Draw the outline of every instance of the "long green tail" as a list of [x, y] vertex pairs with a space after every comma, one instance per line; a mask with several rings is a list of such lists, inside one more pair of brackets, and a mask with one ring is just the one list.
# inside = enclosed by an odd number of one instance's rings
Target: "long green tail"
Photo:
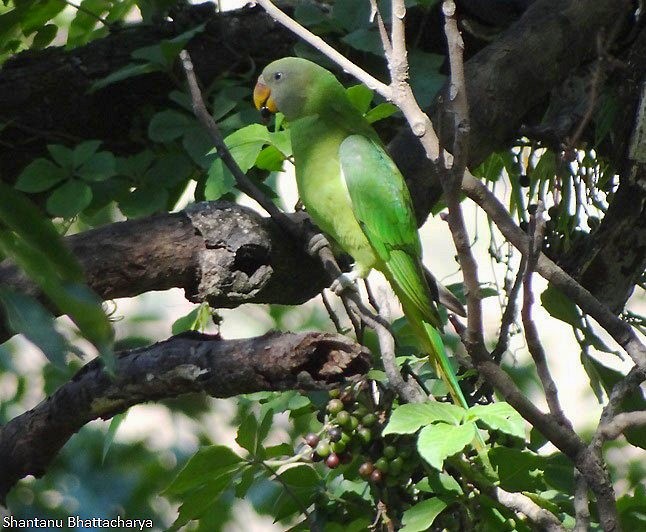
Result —
[[469, 406], [462, 392], [457, 379], [446, 354], [445, 348], [438, 330], [430, 324], [423, 321], [416, 316], [406, 313], [410, 323], [422, 345], [424, 349], [428, 354], [431, 362], [438, 376], [440, 376], [447, 386], [454, 403], [466, 409]]
[[[439, 332], [435, 327], [416, 316], [416, 312], [406, 312], [406, 316], [428, 355], [431, 362], [438, 376], [440, 376], [447, 386], [454, 403], [468, 410], [469, 406], [460, 387], [456, 376], [450, 364]], [[477, 451], [483, 451], [486, 445], [476, 426], [476, 436], [473, 443]]]

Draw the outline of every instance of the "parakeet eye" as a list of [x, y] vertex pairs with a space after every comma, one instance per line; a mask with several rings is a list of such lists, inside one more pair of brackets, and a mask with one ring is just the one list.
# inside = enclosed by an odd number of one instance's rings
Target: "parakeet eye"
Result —
[[273, 78], [276, 82], [277, 81], [281, 80], [283, 76], [282, 72], [275, 72], [273, 76]]

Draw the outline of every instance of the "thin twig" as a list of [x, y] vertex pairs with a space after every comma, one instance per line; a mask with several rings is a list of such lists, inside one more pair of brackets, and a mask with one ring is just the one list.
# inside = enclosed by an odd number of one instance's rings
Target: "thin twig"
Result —
[[539, 336], [537, 328], [532, 317], [532, 307], [534, 303], [534, 296], [532, 284], [532, 278], [536, 263], [542, 247], [545, 230], [545, 220], [543, 216], [544, 208], [543, 202], [539, 200], [536, 212], [531, 215], [529, 226], [530, 245], [529, 254], [525, 263], [525, 271], [523, 283], [523, 305], [521, 315], [528, 349], [535, 363], [538, 375], [542, 385], [550, 412], [567, 425], [571, 426], [562, 409], [558, 397], [558, 390], [549, 370], [544, 349]]
[[516, 319], [518, 295], [523, 284], [523, 279], [525, 267], [525, 258], [523, 257], [513, 284], [507, 295], [507, 304], [502, 316], [499, 335], [497, 343], [491, 354], [492, 358], [497, 361], [500, 361], [503, 355], [507, 350], [509, 343], [509, 332], [512, 325]]
[[378, 80], [334, 49], [322, 39], [312, 33], [290, 17], [273, 4], [270, 0], [257, 0], [257, 4], [261, 6], [271, 17], [328, 57], [333, 61], [344, 69], [348, 73], [372, 89], [376, 91], [389, 101], [391, 98], [391, 90], [389, 86]]
[[330, 319], [334, 326], [336, 331], [341, 334], [344, 334], [344, 330], [340, 322], [339, 317], [336, 312], [333, 308], [327, 296], [323, 290], [321, 294], [322, 301]]
[[377, 24], [383, 48], [387, 57], [392, 53], [392, 44], [389, 37], [382, 17], [376, 0], [370, 0], [371, 10], [371, 19], [375, 19]]
[[454, 114], [454, 141], [453, 152], [460, 155], [454, 158], [450, 171], [444, 170], [440, 171], [440, 177], [448, 209], [447, 219], [462, 270], [467, 300], [467, 350], [470, 345], [483, 344], [483, 323], [477, 265], [470, 246], [468, 234], [462, 212], [459, 186], [466, 168], [466, 162], [469, 128], [468, 107], [463, 66], [463, 43], [457, 25], [455, 14], [455, 3], [451, 0], [444, 0], [443, 9], [445, 20], [445, 32], [447, 38], [451, 71], [450, 89], [451, 107]]
[[63, 0], [65, 4], [66, 4], [75, 9], [95, 19], [100, 22], [105, 26], [109, 28], [112, 24], [105, 18], [102, 17], [91, 11], [82, 5], [75, 4], [69, 0]]
[[[366, 277], [364, 280], [364, 284], [368, 298], [369, 302], [378, 314], [382, 313], [381, 312], [381, 304], [377, 300], [370, 283]], [[386, 321], [390, 321], [387, 318]]]
[[600, 433], [605, 440], [610, 440], [615, 439], [621, 435], [625, 430], [634, 427], [646, 425], [646, 411], [633, 411], [617, 414], [611, 422], [603, 424], [600, 428]]

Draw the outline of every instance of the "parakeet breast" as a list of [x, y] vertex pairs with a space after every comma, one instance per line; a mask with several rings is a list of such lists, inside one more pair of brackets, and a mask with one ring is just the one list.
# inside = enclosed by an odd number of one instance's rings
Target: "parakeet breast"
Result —
[[292, 146], [296, 169], [296, 179], [300, 197], [309, 214], [320, 229], [334, 240], [343, 250], [354, 258], [357, 267], [365, 274], [374, 267], [378, 259], [357, 221], [353, 212], [350, 198], [342, 178], [338, 152], [340, 145], [348, 133], [327, 126], [320, 120], [306, 118], [292, 123]]

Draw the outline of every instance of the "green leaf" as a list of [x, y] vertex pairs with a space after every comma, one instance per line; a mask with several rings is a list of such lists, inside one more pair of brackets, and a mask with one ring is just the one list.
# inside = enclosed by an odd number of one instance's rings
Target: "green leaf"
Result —
[[30, 2], [26, 5], [26, 9], [21, 10], [21, 24], [22, 30], [25, 35], [29, 35], [38, 30], [62, 11], [65, 7], [65, 3], [57, 0], [47, 0], [39, 2]]
[[91, 94], [107, 86], [129, 78], [147, 74], [153, 72], [159, 71], [159, 68], [151, 64], [148, 63], [144, 64], [129, 64], [101, 79], [94, 82], [90, 87], [88, 91]]
[[232, 485], [234, 477], [239, 473], [234, 470], [225, 473], [199, 486], [186, 494], [183, 498], [183, 502], [179, 509], [178, 516], [174, 523], [168, 530], [173, 531], [178, 530], [190, 521], [200, 518], [206, 511], [210, 507], [215, 504], [224, 491]]
[[150, 182], [146, 184], [169, 189], [187, 181], [192, 174], [194, 167], [191, 161], [185, 154], [178, 151], [173, 151], [160, 156], [149, 170], [146, 176]]
[[208, 134], [201, 125], [197, 124], [185, 132], [182, 138], [182, 145], [186, 152], [197, 165], [204, 169], [209, 169], [218, 155], [211, 153], [213, 148], [213, 144]]
[[261, 454], [262, 449], [262, 445], [264, 441], [267, 437], [273, 425], [274, 413], [273, 409], [268, 409], [264, 414], [258, 427], [256, 437], [256, 446], [254, 451], [257, 456]]
[[541, 295], [541, 301], [542, 305], [551, 316], [575, 327], [579, 325], [580, 321], [580, 316], [575, 304], [564, 294], [550, 283], [545, 291]]
[[452, 476], [440, 471], [434, 469], [415, 485], [415, 488], [421, 491], [443, 495], [447, 498], [462, 495], [463, 491], [460, 485]]
[[96, 153], [86, 160], [77, 171], [77, 172], [81, 178], [87, 181], [102, 181], [116, 175], [116, 161], [114, 156], [112, 153], [103, 151]]
[[74, 149], [72, 155], [72, 162], [74, 168], [78, 168], [95, 154], [103, 141], [97, 140], [88, 140], [90, 141], [85, 141], [77, 145]]
[[16, 189], [26, 192], [32, 193], [41, 192], [49, 189], [66, 178], [70, 177], [69, 173], [64, 170], [47, 159], [39, 158], [33, 161], [22, 171], [17, 180], [16, 185]]
[[197, 326], [199, 322], [199, 318], [201, 313], [201, 305], [195, 308], [185, 315], [179, 318], [173, 322], [172, 327], [172, 334], [176, 335], [186, 331], [198, 330]]
[[70, 179], [54, 190], [47, 200], [46, 204], [48, 212], [56, 216], [60, 216], [67, 219], [74, 217], [90, 204], [92, 200], [92, 192], [89, 186], [80, 180]]
[[8, 327], [16, 334], [22, 334], [42, 351], [50, 362], [60, 368], [66, 368], [66, 354], [68, 350], [68, 344], [64, 337], [55, 329], [53, 317], [38, 301], [24, 294], [14, 292], [4, 288], [0, 288], [0, 303], [4, 308]]
[[429, 530], [437, 516], [448, 506], [443, 500], [436, 498], [430, 498], [416, 504], [404, 512], [402, 518], [402, 527], [399, 532], [416, 532]]
[[275, 500], [272, 514], [275, 520], [279, 521], [292, 515], [311, 505], [313, 495], [318, 491], [321, 482], [319, 476], [311, 466], [303, 464], [298, 464], [286, 470], [278, 476], [279, 483], [282, 488], [280, 494]]
[[294, 12], [294, 18], [304, 26], [310, 26], [319, 24], [325, 20], [326, 16], [322, 9], [313, 4], [307, 3], [299, 3], [296, 4]]
[[542, 479], [542, 467], [541, 458], [532, 452], [525, 450], [503, 447], [493, 447], [488, 454], [492, 465], [496, 471], [502, 487], [506, 490], [516, 492], [535, 490], [540, 491], [545, 489], [546, 487]]
[[335, 2], [332, 11], [332, 15], [337, 24], [342, 28], [348, 31], [354, 30], [358, 28], [367, 27], [371, 24], [370, 19], [370, 6], [368, 2], [352, 2]]
[[573, 493], [575, 488], [574, 473], [574, 467], [570, 459], [560, 452], [557, 452], [547, 456], [541, 456], [543, 474], [544, 478], [548, 485], [564, 493]]
[[105, 14], [111, 6], [112, 2], [109, 0], [83, 0], [80, 5], [82, 9], [77, 10], [76, 14], [69, 27], [67, 43], [68, 47], [81, 45], [90, 41], [93, 31], [96, 26], [100, 24], [97, 18]]
[[258, 155], [255, 163], [256, 167], [262, 169], [270, 171], [281, 171], [283, 168], [283, 164], [285, 160], [284, 154], [274, 146], [270, 145], [263, 148]]
[[220, 445], [215, 445], [200, 449], [187, 463], [170, 485], [165, 489], [163, 493], [169, 495], [180, 495], [229, 473], [234, 470], [239, 468], [243, 459], [228, 447]]
[[149, 215], [164, 210], [168, 199], [168, 194], [167, 190], [153, 183], [149, 183], [132, 192], [126, 197], [119, 202], [119, 208], [124, 215], [129, 218], [135, 218]]
[[256, 449], [256, 440], [258, 429], [258, 423], [253, 413], [250, 413], [244, 417], [238, 428], [237, 435], [235, 441], [243, 448], [253, 455]]
[[232, 174], [224, 166], [221, 159], [218, 159], [214, 161], [209, 170], [207, 179], [205, 185], [204, 196], [206, 200], [216, 200], [233, 189], [236, 183]]
[[102, 453], [102, 463], [104, 463], [108, 453], [111, 447], [119, 427], [123, 422], [126, 418], [127, 412], [115, 415], [111, 420], [108, 429], [104, 442]]
[[485, 405], [476, 405], [468, 409], [467, 414], [469, 418], [473, 417], [482, 421], [492, 429], [497, 430], [518, 438], [525, 439], [525, 422], [521, 415], [506, 402], [499, 402]]
[[50, 220], [46, 219], [40, 211], [23, 195], [0, 181], [0, 220], [23, 239], [25, 243], [39, 251], [40, 256], [39, 260], [44, 261], [60, 276], [67, 279], [79, 280], [83, 278], [82, 270], [76, 259], [62, 242], [61, 238]]
[[440, 73], [440, 69], [446, 58], [442, 55], [424, 52], [417, 50], [412, 50], [409, 55], [410, 75], [410, 84], [419, 105], [423, 108], [431, 104], [432, 100], [444, 84], [446, 80], [446, 76]]
[[59, 166], [68, 171], [73, 168], [73, 151], [69, 148], [63, 145], [55, 144], [47, 145], [47, 149], [54, 160]]
[[341, 41], [359, 51], [371, 53], [375, 55], [380, 55], [383, 53], [383, 49], [381, 39], [376, 29], [374, 28], [359, 28], [343, 37]]
[[357, 110], [364, 114], [368, 111], [373, 98], [373, 91], [364, 85], [362, 84], [358, 84], [346, 89], [346, 94], [348, 98]]
[[33, 39], [31, 49], [40, 49], [44, 48], [52, 42], [56, 36], [58, 32], [58, 27], [54, 24], [47, 24], [39, 29]]
[[432, 466], [441, 471], [445, 459], [462, 451], [466, 446], [472, 442], [476, 435], [475, 425], [471, 423], [463, 425], [451, 425], [444, 423], [438, 423], [438, 424], [427, 426], [422, 429], [419, 435], [417, 445], [418, 451], [422, 457]]
[[383, 431], [383, 435], [392, 434], [410, 434], [415, 432], [420, 428], [431, 424], [438, 421], [454, 425], [458, 425], [463, 418], [465, 412], [463, 408], [449, 403], [427, 402], [428, 403], [410, 404], [405, 404], [398, 407], [392, 412], [389, 422]]
[[386, 103], [381, 103], [376, 106], [368, 111], [365, 115], [366, 120], [371, 124], [383, 119], [387, 118], [398, 112], [399, 110], [397, 106], [388, 102], [384, 102]]
[[187, 115], [181, 112], [173, 110], [164, 110], [154, 115], [151, 120], [148, 127], [148, 135], [150, 139], [156, 142], [170, 142], [180, 137], [192, 127], [194, 126], [194, 120], [190, 119]]
[[[111, 354], [110, 347], [112, 340], [112, 329], [110, 323], [102, 309], [101, 300], [82, 283], [69, 279], [74, 270], [70, 272], [57, 272], [54, 264], [50, 262], [40, 248], [33, 248], [24, 240], [9, 237], [0, 232], [0, 250], [13, 259], [39, 286], [45, 294], [63, 313], [68, 315], [79, 328], [82, 334], [95, 345], [101, 354], [107, 357]], [[106, 358], [106, 363], [110, 362], [110, 358]]]
[[204, 30], [205, 24], [200, 25], [177, 36], [171, 39], [161, 41], [157, 44], [137, 49], [131, 55], [134, 59], [138, 59], [146, 61], [164, 70], [170, 69], [179, 53], [194, 36]]

